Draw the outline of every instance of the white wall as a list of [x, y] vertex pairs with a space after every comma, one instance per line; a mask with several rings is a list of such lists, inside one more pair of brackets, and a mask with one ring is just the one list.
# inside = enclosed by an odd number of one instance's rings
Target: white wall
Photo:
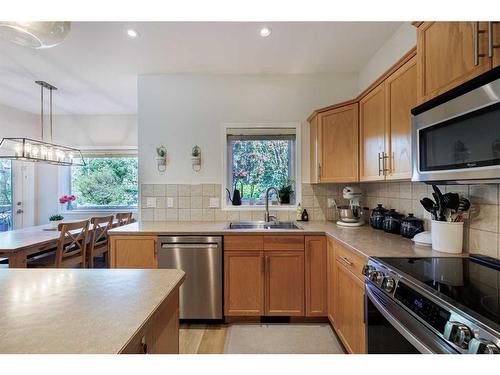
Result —
[[38, 138], [40, 134], [39, 120], [39, 116], [0, 104], [0, 138], [7, 137], [25, 137]]
[[358, 80], [358, 88], [359, 92], [363, 91], [407, 52], [416, 45], [416, 28], [408, 22], [402, 25], [390, 38], [372, 57], [366, 65], [360, 70]]
[[[302, 176], [304, 181], [309, 181], [309, 131], [306, 119], [314, 109], [351, 98], [357, 94], [357, 74], [335, 75], [152, 75], [140, 76], [138, 81], [139, 177], [141, 183], [222, 183], [222, 150], [221, 123], [269, 123], [302, 122]], [[165, 173], [158, 173], [155, 161], [155, 147], [162, 144], [167, 147], [169, 162]], [[195, 143], [199, 145], [202, 151], [203, 167], [200, 172], [194, 172], [191, 167], [190, 152]]]

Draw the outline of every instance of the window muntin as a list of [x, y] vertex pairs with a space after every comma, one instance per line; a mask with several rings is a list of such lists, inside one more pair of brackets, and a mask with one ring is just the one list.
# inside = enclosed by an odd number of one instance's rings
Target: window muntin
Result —
[[[294, 191], [296, 191], [295, 185], [296, 175], [296, 139], [295, 130], [275, 128], [277, 129], [239, 129], [237, 134], [227, 134], [227, 187], [232, 193], [237, 182], [240, 190], [243, 182], [242, 205], [265, 205], [265, 193], [268, 187], [272, 186], [279, 188], [285, 180], [291, 181]], [[290, 205], [295, 204], [296, 199], [294, 193], [291, 198]], [[228, 198], [225, 204], [232, 205]]]
[[99, 156], [90, 156], [84, 158], [86, 165], [81, 167], [71, 167], [70, 176], [70, 192], [77, 197], [76, 201], [69, 203], [67, 209], [69, 210], [82, 209], [106, 209], [137, 208], [138, 204], [138, 158], [130, 156], [107, 156], [103, 157]]
[[7, 231], [12, 229], [13, 220], [12, 213], [12, 161], [5, 159], [0, 159], [0, 232]]

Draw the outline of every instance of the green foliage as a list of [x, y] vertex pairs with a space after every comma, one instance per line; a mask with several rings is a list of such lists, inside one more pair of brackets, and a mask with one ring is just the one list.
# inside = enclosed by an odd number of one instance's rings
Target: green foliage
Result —
[[243, 141], [233, 141], [231, 145], [233, 156], [232, 175], [234, 184], [237, 180], [242, 180], [245, 185], [242, 194], [243, 199], [254, 198], [261, 198], [269, 186], [278, 187], [282, 181], [289, 179], [291, 173], [290, 166], [290, 162], [292, 150], [292, 141], [286, 140], [245, 140]]
[[64, 217], [62, 215], [58, 214], [54, 214], [49, 217], [49, 221], [59, 221], [64, 219]]
[[290, 179], [286, 179], [282, 181], [278, 191], [280, 199], [286, 198], [287, 197], [289, 198], [294, 192], [293, 188], [294, 182], [294, 181]]
[[71, 178], [72, 194], [76, 195], [78, 207], [87, 206], [136, 206], [138, 202], [138, 173], [137, 158], [125, 157], [115, 158], [89, 158], [85, 159], [86, 165], [82, 167], [72, 167], [72, 174]]
[[0, 205], [11, 205], [12, 194], [11, 165], [11, 160], [0, 159]]
[[157, 147], [156, 149], [158, 157], [164, 158], [165, 157], [167, 153], [167, 149], [163, 146], [159, 146], [161, 147]]
[[192, 155], [193, 157], [197, 157], [201, 154], [201, 150], [199, 146], [194, 146], [192, 150]]

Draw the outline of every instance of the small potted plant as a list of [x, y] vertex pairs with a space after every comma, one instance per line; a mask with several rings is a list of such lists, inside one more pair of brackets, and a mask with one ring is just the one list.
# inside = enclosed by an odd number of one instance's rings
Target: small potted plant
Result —
[[288, 179], [284, 179], [278, 191], [279, 198], [281, 204], [290, 204], [291, 196], [294, 192], [293, 187], [293, 180]]
[[199, 146], [197, 145], [192, 148], [192, 164], [193, 168], [197, 166], [201, 166], [201, 150]]
[[157, 157], [156, 156], [157, 163], [157, 167], [159, 171], [163, 171], [166, 169], [167, 159], [167, 151], [166, 147], [162, 145], [163, 146], [156, 147]]
[[58, 214], [54, 214], [49, 217], [49, 221], [52, 229], [57, 229], [60, 222], [61, 223], [64, 219], [64, 217], [62, 215]]

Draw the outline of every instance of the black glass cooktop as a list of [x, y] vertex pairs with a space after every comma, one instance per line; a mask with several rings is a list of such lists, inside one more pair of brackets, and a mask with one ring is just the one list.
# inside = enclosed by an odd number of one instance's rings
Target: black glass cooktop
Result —
[[486, 319], [500, 327], [500, 261], [482, 256], [473, 256], [466, 258], [380, 258], [380, 260], [396, 270], [397, 269], [418, 280], [439, 293], [447, 297], [446, 300], [458, 308], [464, 307], [479, 320]]

